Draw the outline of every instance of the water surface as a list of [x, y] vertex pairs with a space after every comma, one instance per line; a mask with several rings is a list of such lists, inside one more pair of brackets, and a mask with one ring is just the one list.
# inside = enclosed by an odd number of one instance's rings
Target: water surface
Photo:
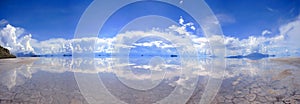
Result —
[[[141, 103], [145, 104], [152, 103], [186, 103], [191, 104], [198, 103], [205, 92], [205, 88], [209, 81], [209, 78], [222, 79], [223, 81], [220, 88], [211, 103], [224, 103], [228, 104], [235, 103], [241, 104], [260, 103], [290, 103], [295, 104], [300, 103], [300, 63], [299, 58], [278, 58], [257, 60], [237, 59], [229, 59], [225, 61], [227, 66], [224, 72], [214, 72], [212, 68], [214, 59], [200, 59], [196, 66], [193, 64], [183, 67], [178, 58], [161, 58], [157, 57], [151, 58], [136, 58], [132, 58], [126, 63], [117, 63], [118, 60], [111, 58], [100, 58], [88, 59], [80, 58], [76, 59], [68, 58], [26, 58], [6, 59], [0, 60], [0, 104], [22, 103], [55, 104], [86, 104], [95, 101], [102, 103], [98, 101], [117, 103]], [[100, 98], [92, 98], [92, 93], [86, 93], [90, 90], [99, 90], [104, 93], [97, 93]], [[89, 86], [89, 88], [83, 88], [81, 84], [85, 80], [86, 85], [98, 83], [104, 86], [102, 87]], [[98, 79], [89, 81], [89, 77], [92, 77], [96, 75]]]

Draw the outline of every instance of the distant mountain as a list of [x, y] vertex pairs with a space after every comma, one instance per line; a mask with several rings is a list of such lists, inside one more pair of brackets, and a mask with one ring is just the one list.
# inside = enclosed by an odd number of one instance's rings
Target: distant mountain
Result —
[[225, 58], [236, 58], [241, 59], [239, 58], [244, 58], [244, 56], [242, 55], [239, 55], [235, 56], [229, 56]]
[[170, 57], [178, 57], [178, 55], [170, 55]]
[[19, 57], [36, 57], [36, 55], [35, 54], [31, 52], [27, 53], [21, 52], [23, 53], [16, 53], [16, 56]]
[[8, 49], [4, 48], [5, 47], [0, 46], [0, 59], [7, 58], [16, 58], [16, 56], [11, 54]]
[[16, 56], [19, 57], [70, 57], [73, 55], [71, 54], [46, 54], [38, 55], [32, 52], [26, 53], [22, 53], [24, 52], [20, 53], [17, 53]]
[[244, 56], [242, 55], [231, 56], [225, 57], [228, 58], [237, 58], [238, 59], [243, 58], [247, 58], [253, 60], [258, 60], [264, 58], [271, 57], [275, 57], [275, 55], [264, 54], [260, 53], [252, 53]]
[[252, 59], [252, 60], [256, 60], [269, 57], [275, 57], [275, 55], [264, 54], [260, 53], [252, 53], [247, 55], [246, 54], [245, 58]]

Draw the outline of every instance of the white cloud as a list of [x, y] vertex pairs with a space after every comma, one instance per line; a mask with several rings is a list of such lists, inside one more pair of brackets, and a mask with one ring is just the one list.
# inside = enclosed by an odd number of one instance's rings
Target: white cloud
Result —
[[[185, 23], [184, 19], [180, 16], [179, 22], [180, 26], [173, 25], [166, 29], [162, 30], [157, 29], [148, 31], [127, 31], [127, 32], [118, 34], [119, 37], [102, 39], [95, 37], [84, 38], [76, 39], [68, 39], [70, 40], [59, 38], [51, 39], [43, 41], [32, 39], [31, 34], [24, 35], [24, 28], [15, 27], [9, 24], [5, 27], [0, 30], [0, 45], [4, 46], [14, 53], [23, 52], [33, 52], [37, 54], [58, 54], [71, 53], [73, 50], [75, 53], [90, 52], [104, 52], [108, 53], [112, 52], [115, 46], [126, 48], [133, 48], [136, 46], [155, 46], [161, 48], [176, 48], [185, 44], [178, 41], [174, 42], [170, 44], [163, 41], [159, 41], [155, 40], [147, 42], [141, 43], [131, 43], [137, 41], [136, 39], [140, 39], [144, 36], [148, 36], [150, 34], [165, 34], [169, 34], [175, 37], [167, 37], [168, 41], [176, 37], [189, 37], [193, 45], [194, 49], [198, 50], [199, 53], [204, 54], [212, 54], [210, 47], [210, 43], [219, 41], [223, 37], [217, 37], [211, 36], [209, 40], [205, 37], [199, 37], [186, 30], [188, 27], [195, 31], [194, 23]], [[267, 53], [272, 54], [281, 55], [287, 52], [291, 52], [295, 53], [299, 51], [300, 47], [299, 46], [300, 35], [298, 35], [300, 32], [300, 15], [299, 18], [287, 24], [283, 25], [279, 28], [280, 34], [276, 35], [272, 37], [263, 37], [267, 34], [272, 34], [272, 32], [268, 30], [262, 31], [262, 36], [250, 36], [245, 39], [241, 39], [234, 37], [224, 37], [224, 43], [227, 49], [227, 55], [234, 55], [247, 54], [255, 52]], [[115, 44], [116, 40], [121, 41], [122, 44]], [[213, 48], [218, 48], [218, 44], [214, 44]]]
[[32, 38], [31, 34], [24, 35], [24, 31], [25, 31], [23, 28], [15, 27], [9, 24], [8, 25], [0, 30], [0, 45], [3, 46], [8, 49], [14, 54], [19, 53], [27, 53], [32, 52], [36, 54], [59, 54], [72, 53], [73, 50], [75, 53], [90, 52], [109, 52], [111, 49], [110, 45], [111, 46], [114, 39], [113, 38], [107, 39], [102, 39], [95, 37], [85, 38], [75, 39], [71, 39], [67, 40], [62, 38], [56, 38], [43, 41], [39, 41], [35, 39], [32, 39]]
[[[300, 34], [299, 36], [300, 30], [300, 21], [299, 17], [300, 17], [299, 15], [298, 18], [294, 21], [288, 23], [284, 25], [279, 28], [280, 34], [278, 36], [274, 37], [272, 43], [273, 47], [271, 48], [274, 48], [274, 52], [278, 53], [279, 54], [290, 54], [292, 55], [300, 51], [299, 41], [300, 39]], [[287, 53], [288, 52], [290, 53]]]
[[135, 46], [143, 46], [150, 47], [154, 46], [160, 48], [164, 48], [162, 49], [167, 48], [175, 48], [175, 46], [170, 44], [168, 44], [162, 41], [151, 41], [151, 42], [137, 43], [132, 44]]
[[171, 31], [179, 33], [181, 35], [185, 35], [189, 36], [192, 34], [185, 29], [189, 28], [195, 31], [196, 29], [193, 23], [192, 22], [184, 23], [185, 22], [182, 16], [180, 16], [179, 23], [181, 26], [179, 26], [173, 25], [168, 28], [171, 30]]
[[8, 21], [4, 19], [1, 19], [0, 22], [0, 26], [8, 24]]
[[[12, 52], [15, 53], [28, 52], [32, 52], [36, 54], [60, 54], [71, 53], [72, 51], [76, 53], [91, 52], [104, 52], [109, 53], [113, 51], [112, 45], [125, 48], [134, 48], [134, 44], [128, 44], [131, 42], [141, 38], [141, 34], [171, 34], [176, 36], [183, 35], [190, 35], [191, 33], [186, 31], [187, 26], [193, 30], [196, 30], [192, 23], [184, 23], [182, 16], [179, 20], [181, 26], [172, 26], [162, 32], [158, 30], [153, 30], [145, 32], [143, 31], [135, 31], [122, 33], [118, 34], [122, 40], [121, 44], [115, 44], [116, 39], [114, 38], [101, 39], [96, 37], [83, 38], [75, 39], [71, 39], [55, 38], [43, 41], [39, 41], [35, 39], [32, 39], [31, 34], [23, 35], [25, 30], [23, 28], [15, 27], [9, 24], [4, 28], [1, 29], [0, 40], [1, 38], [0, 45], [1, 45], [7, 48]], [[149, 43], [136, 43], [135, 45], [146, 46], [155, 46], [161, 48], [171, 48], [176, 47], [177, 44], [181, 44], [183, 43], [168, 44], [164, 42], [160, 41], [153, 41]], [[172, 38], [171, 36], [167, 38]]]
[[113, 37], [112, 39], [102, 39], [95, 37], [92, 37], [88, 38], [72, 39], [68, 40], [60, 38], [52, 39], [51, 39], [39, 42], [32, 42], [34, 48], [36, 53], [39, 54], [59, 54], [72, 53], [72, 51], [75, 53], [97, 52], [110, 52], [111, 50], [111, 45], [113, 41]]
[[280, 29], [280, 35], [281, 35], [285, 36], [287, 41], [288, 45], [292, 46], [297, 45], [295, 46], [299, 46], [300, 34], [299, 36], [300, 30], [300, 19], [296, 19], [298, 20], [289, 23], [281, 27], [280, 27], [279, 31]]
[[[4, 28], [0, 30], [0, 45], [6, 47], [4, 48], [8, 48], [12, 53], [23, 52], [31, 52], [33, 51], [31, 45], [29, 43], [31, 39], [31, 34], [25, 35], [24, 34], [24, 30], [23, 28], [15, 27], [9, 24], [7, 24]], [[23, 35], [25, 36], [20, 36]]]
[[[248, 38], [244, 39], [240, 39], [233, 37], [225, 37], [225, 42], [227, 49], [227, 53], [228, 55], [247, 54], [254, 52], [259, 52], [263, 53], [274, 54], [280, 56], [288, 54], [294, 55], [297, 51], [298, 53], [300, 48], [299, 43], [300, 37], [299, 32], [300, 34], [300, 20], [299, 18], [294, 21], [292, 21], [284, 25], [280, 26], [279, 31], [281, 32], [280, 33], [272, 37], [263, 37], [268, 34], [272, 34], [272, 32], [268, 30], [266, 30], [262, 31], [262, 36], [249, 36]], [[286, 52], [291, 52], [289, 53]]]
[[179, 4], [183, 4], [184, 1], [182, 0], [180, 0]]
[[234, 17], [227, 14], [216, 14], [215, 16], [217, 17], [218, 21], [220, 21], [222, 24], [223, 25], [227, 23], [235, 23], [236, 21]]
[[275, 10], [269, 7], [266, 8], [266, 9], [271, 12], [274, 12]]
[[180, 16], [179, 23], [179, 24], [183, 25], [184, 21], [185, 20], [181, 17], [183, 16]]
[[264, 30], [264, 32], [263, 30], [261, 34], [264, 36], [272, 33], [272, 32], [268, 30]]
[[67, 47], [71, 47], [70, 42], [67, 40], [60, 38], [56, 38], [58, 39], [51, 39], [43, 41], [35, 41], [31, 42], [32, 45], [35, 50], [35, 53], [38, 54], [53, 54], [62, 53], [69, 52], [72, 50], [66, 50], [70, 48]]
[[189, 27], [193, 30], [195, 30], [197, 29], [193, 26]]
[[33, 47], [32, 47], [30, 42], [32, 38], [30, 37], [32, 37], [31, 34], [27, 34], [29, 35], [26, 35], [21, 38], [20, 39], [21, 44], [24, 46], [25, 50], [29, 52], [33, 52], [34, 51]]

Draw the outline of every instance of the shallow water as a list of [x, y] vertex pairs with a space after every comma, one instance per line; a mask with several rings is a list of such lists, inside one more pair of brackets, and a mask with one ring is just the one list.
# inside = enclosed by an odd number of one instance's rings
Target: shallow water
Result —
[[[204, 95], [214, 99], [204, 101], [214, 103], [224, 103], [228, 104], [235, 103], [241, 104], [254, 103], [271, 103], [279, 104], [290, 103], [295, 104], [300, 103], [300, 75], [299, 58], [275, 59], [250, 60], [244, 59], [230, 59], [226, 60], [226, 70], [214, 70], [216, 64], [213, 59], [200, 59], [199, 62], [182, 65], [178, 58], [157, 58], [132, 58], [127, 62], [120, 62], [119, 60], [111, 58], [98, 58], [88, 59], [80, 58], [76, 59], [68, 58], [21, 58], [0, 60], [0, 104], [30, 103], [47, 104], [65, 104], [110, 103], [141, 103], [145, 104], [152, 103], [186, 103], [191, 104], [203, 102]], [[209, 90], [210, 87], [215, 90]]]

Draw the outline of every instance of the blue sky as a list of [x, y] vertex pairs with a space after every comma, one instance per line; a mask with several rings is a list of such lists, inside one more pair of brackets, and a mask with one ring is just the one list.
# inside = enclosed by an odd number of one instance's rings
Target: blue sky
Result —
[[[183, 27], [171, 27], [178, 32], [190, 32], [195, 35], [203, 36], [201, 31], [195, 31], [191, 28], [201, 29], [197, 23], [185, 12], [175, 6], [164, 3], [159, 3], [152, 1], [141, 2], [128, 5], [117, 11], [110, 17], [100, 33], [100, 35], [111, 38], [102, 40], [92, 39], [72, 40], [77, 24], [85, 10], [92, 2], [91, 0], [5, 0], [0, 1], [0, 27], [2, 32], [0, 35], [5, 37], [1, 39], [0, 45], [3, 45], [11, 50], [20, 51], [44, 51], [39, 54], [46, 54], [70, 52], [72, 50], [86, 51], [92, 48], [90, 43], [85, 41], [96, 41], [104, 46], [98, 46], [100, 52], [109, 51], [109, 47], [114, 39], [110, 36], [114, 36], [124, 25], [128, 26], [127, 23], [138, 17], [149, 15], [159, 15], [167, 18], [161, 20], [141, 19], [148, 24], [152, 21], [162, 27], [166, 27], [165, 25], [175, 24], [184, 27], [184, 31], [180, 30]], [[293, 44], [298, 44], [296, 40], [299, 38], [298, 32], [300, 25], [300, 0], [205, 0], [218, 19], [225, 37], [227, 49], [232, 50], [234, 54], [239, 54], [255, 52], [269, 53], [270, 51], [275, 52], [279, 50], [286, 52], [292, 50], [291, 52], [297, 53], [300, 49], [299, 47], [289, 47]], [[193, 37], [193, 41], [200, 50], [207, 45], [207, 40], [197, 37]], [[157, 41], [151, 47], [157, 48], [168, 47], [167, 45]], [[143, 26], [141, 20], [139, 25], [130, 25], [134, 28], [149, 28], [148, 25]], [[107, 8], [100, 8], [99, 12], [105, 11]], [[140, 46], [146, 46], [151, 43], [145, 43]], [[185, 3], [184, 1], [178, 0], [178, 3]], [[192, 25], [186, 25], [190, 22], [195, 23]], [[283, 46], [279, 44], [288, 44], [289, 46]], [[73, 46], [76, 42], [80, 45]], [[293, 42], [283, 42], [288, 40]], [[205, 49], [200, 51], [206, 52]], [[183, 24], [179, 22], [184, 21]], [[10, 36], [9, 38], [4, 36]]]
[[73, 38], [73, 34], [81, 15], [87, 7], [92, 1], [90, 0], [0, 0], [0, 19], [4, 19], [8, 21], [12, 25], [20, 27], [25, 28], [27, 32], [31, 33], [33, 37], [39, 40], [46, 40], [52, 38]]
[[[136, 2], [121, 8], [117, 11], [112, 14], [106, 22], [103, 27], [99, 34], [104, 35], [105, 38], [107, 33], [110, 36], [115, 36], [112, 34], [117, 34], [124, 26], [128, 24], [129, 21], [133, 21], [135, 19], [139, 17], [150, 15], [157, 15], [165, 17], [169, 19], [177, 22], [178, 25], [179, 23], [180, 16], [185, 17], [185, 20], [195, 23], [194, 26], [197, 28], [199, 28], [199, 26], [195, 21], [189, 14], [182, 10], [180, 8], [167, 3], [156, 2], [150, 1], [146, 1], [148, 2]], [[158, 23], [161, 25], [163, 25], [163, 23]], [[140, 27], [144, 27], [142, 26], [137, 26]], [[159, 28], [162, 26], [158, 26]]]
[[274, 33], [278, 33], [278, 27], [281, 25], [291, 21], [295, 19], [299, 15], [300, 11], [300, 0], [206, 0], [206, 1], [215, 14], [220, 15], [226, 15], [225, 20], [220, 19], [220, 21], [223, 21], [222, 26], [223, 31], [225, 35], [244, 38], [250, 35], [260, 35], [262, 30], [268, 29]]
[[[46, 40], [50, 38], [65, 38], [69, 39], [72, 38], [78, 21], [79, 21], [81, 15], [88, 6], [92, 1], [90, 0], [59, 0], [61, 1], [53, 0], [2, 0], [0, 4], [0, 19], [6, 19], [9, 23], [19, 27], [25, 28], [27, 32], [31, 33], [33, 37], [39, 40]], [[220, 20], [224, 34], [228, 36], [232, 36], [241, 38], [245, 38], [251, 35], [261, 35], [261, 31], [268, 29], [273, 33], [278, 33], [278, 27], [281, 25], [293, 20], [299, 15], [300, 7], [300, 0], [206, 0], [207, 3]]]

